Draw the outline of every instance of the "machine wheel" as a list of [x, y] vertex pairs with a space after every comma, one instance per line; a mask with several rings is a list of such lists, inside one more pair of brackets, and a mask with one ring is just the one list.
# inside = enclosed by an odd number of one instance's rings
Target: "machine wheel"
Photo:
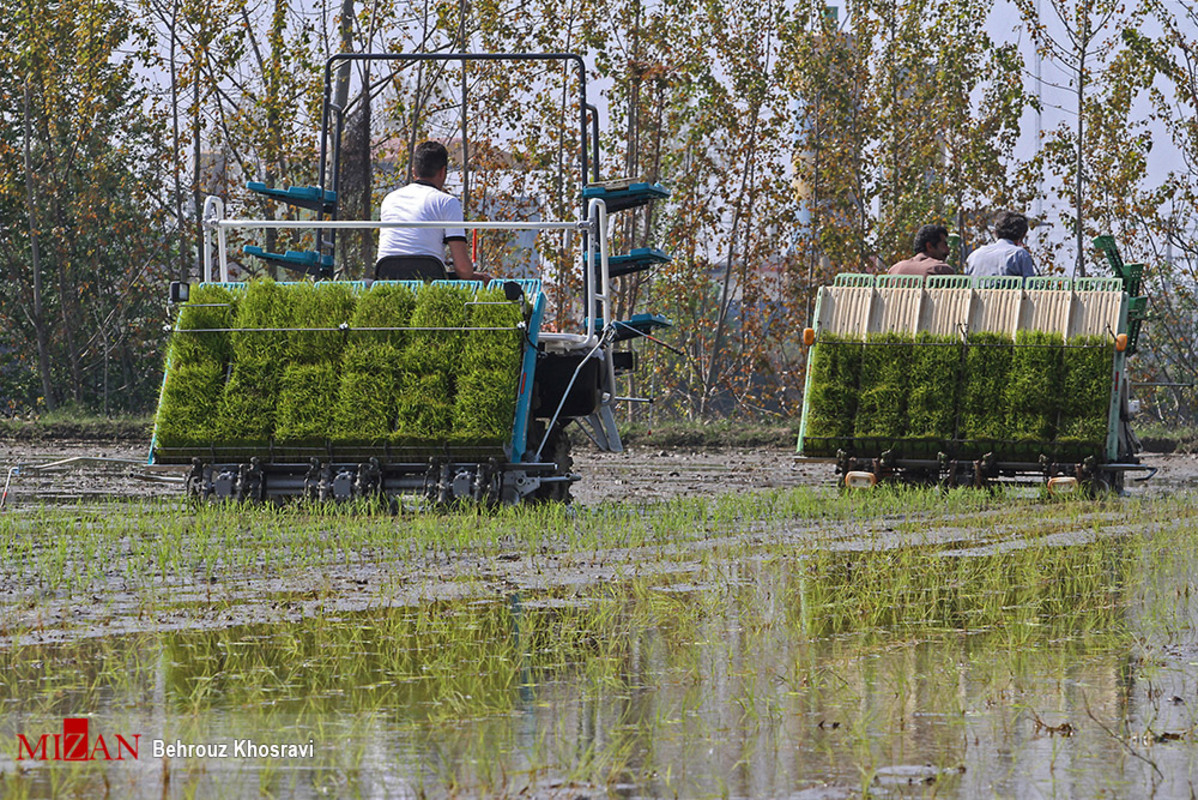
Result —
[[[559, 424], [553, 428], [542, 452], [542, 460], [556, 463], [554, 477], [571, 475], [573, 464], [571, 453], [571, 441], [563, 426]], [[528, 496], [534, 502], [557, 502], [568, 504], [572, 499], [570, 490], [572, 485], [570, 481], [545, 482]], [[538, 430], [538, 445], [540, 435]]]
[[1124, 472], [1101, 472], [1097, 474], [1088, 482], [1087, 489], [1097, 499], [1103, 499], [1110, 496], [1117, 496], [1122, 494], [1124, 489]]

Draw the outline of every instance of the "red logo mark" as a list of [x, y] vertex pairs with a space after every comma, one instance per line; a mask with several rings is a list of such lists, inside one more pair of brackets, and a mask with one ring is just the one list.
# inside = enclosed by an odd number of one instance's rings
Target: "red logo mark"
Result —
[[94, 760], [123, 761], [128, 757], [137, 760], [140, 734], [132, 735], [132, 743], [119, 733], [115, 737], [115, 754], [102, 734], [97, 734], [93, 742], [90, 735], [88, 718], [65, 718], [62, 733], [44, 734], [31, 743], [25, 734], [17, 734], [18, 744], [17, 760], [90, 761]]

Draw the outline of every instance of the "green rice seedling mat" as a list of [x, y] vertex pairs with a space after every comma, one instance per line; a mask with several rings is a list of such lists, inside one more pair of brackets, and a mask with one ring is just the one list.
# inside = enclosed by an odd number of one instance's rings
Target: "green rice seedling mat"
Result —
[[863, 352], [860, 371], [860, 389], [854, 433], [857, 438], [902, 438], [906, 432], [907, 397], [909, 387], [908, 376], [912, 338], [906, 334], [889, 333], [868, 334]]
[[401, 368], [396, 405], [396, 425], [391, 441], [397, 444], [412, 445], [432, 441], [443, 441], [449, 437], [453, 420], [452, 382], [450, 374], [443, 370], [421, 373]]
[[400, 356], [400, 350], [392, 343], [367, 340], [351, 343], [344, 352], [339, 390], [330, 437], [335, 441], [347, 443], [374, 444], [386, 441], [394, 430], [395, 410], [395, 398]]
[[360, 295], [349, 324], [353, 330], [351, 344], [362, 345], [368, 343], [386, 344], [395, 347], [403, 346], [404, 330], [372, 331], [359, 329], [380, 328], [399, 328], [409, 325], [416, 302], [416, 293], [406, 286], [390, 283], [379, 283]]
[[279, 400], [275, 438], [283, 442], [323, 441], [331, 437], [334, 419], [333, 412], [337, 405], [340, 386], [336, 365], [329, 363], [293, 364], [286, 367], [281, 378]]
[[202, 445], [212, 441], [216, 437], [215, 423], [224, 385], [224, 366], [202, 357], [194, 363], [181, 363], [170, 371], [164, 383], [162, 395], [156, 417], [156, 443], [164, 447], [184, 447]]
[[190, 300], [181, 307], [176, 326], [176, 331], [199, 331], [194, 333], [177, 333], [172, 337], [168, 351], [170, 361], [184, 365], [194, 365], [204, 360], [222, 366], [227, 365], [232, 355], [231, 339], [228, 330], [231, 326], [236, 312], [236, 301], [242, 294], [222, 285], [200, 285], [191, 292]]
[[267, 444], [274, 434], [281, 373], [278, 361], [263, 357], [248, 355], [235, 361], [221, 400], [217, 417], [214, 444], [228, 443], [245, 444]]
[[1063, 368], [1060, 416], [1058, 438], [1066, 443], [1086, 443], [1100, 448], [1105, 441], [1108, 429], [1114, 349], [1112, 340], [1100, 336], [1072, 337], [1062, 353]]
[[405, 362], [409, 368], [421, 373], [440, 370], [452, 374], [456, 372], [464, 335], [461, 329], [467, 325], [466, 306], [472, 295], [467, 289], [446, 283], [426, 286], [418, 293], [410, 322], [412, 330], [407, 333], [404, 349]]
[[287, 353], [289, 361], [312, 364], [327, 363], [340, 357], [347, 335], [337, 330], [340, 326], [349, 324], [355, 312], [357, 300], [350, 284], [343, 282], [325, 282], [314, 284], [308, 282], [291, 284], [285, 288], [284, 306], [290, 327], [318, 329], [309, 331], [295, 329], [287, 334]]
[[1004, 440], [1008, 439], [1005, 400], [1005, 392], [1012, 359], [1013, 343], [1011, 337], [999, 333], [979, 332], [967, 336], [964, 377], [961, 398], [961, 438], [968, 440]]
[[498, 328], [502, 330], [479, 330], [471, 332], [463, 344], [453, 412], [453, 431], [456, 440], [501, 442], [509, 434], [516, 407], [518, 378], [521, 365], [521, 332], [514, 327], [522, 320], [521, 306], [506, 299], [502, 290], [481, 291], [466, 307], [468, 322], [471, 328]]
[[249, 283], [236, 307], [231, 338], [234, 362], [257, 360], [281, 365], [288, 354], [287, 333], [279, 330], [292, 327], [292, 314], [287, 305], [285, 286], [267, 279]]
[[926, 332], [920, 332], [915, 337], [909, 360], [909, 390], [907, 398], [907, 437], [911, 439], [943, 440], [954, 438], [962, 359], [962, 349], [958, 338], [950, 336], [939, 336]]
[[811, 372], [807, 402], [806, 441], [812, 455], [834, 455], [837, 450], [851, 445], [857, 408], [858, 390], [863, 346], [858, 338], [824, 334], [810, 350], [808, 368]]
[[1062, 365], [1061, 356], [1064, 340], [1060, 334], [1029, 330], [1016, 332], [1007, 383], [1004, 390], [1004, 403], [1008, 429], [1006, 438], [1015, 441], [1049, 442], [1054, 438], [1058, 406], [1061, 396]]
[[[214, 285], [198, 287], [180, 311], [179, 328], [169, 346], [168, 368], [156, 421], [156, 456], [178, 462], [197, 456], [235, 458], [303, 453], [381, 456], [388, 459], [425, 458], [430, 454], [497, 456], [511, 436], [524, 342], [517, 325], [525, 319], [523, 306], [505, 299], [501, 290], [476, 292], [470, 287], [445, 284], [414, 289], [389, 282], [365, 290], [348, 283], [278, 283], [264, 279], [240, 289]], [[216, 333], [186, 333], [198, 329]]]

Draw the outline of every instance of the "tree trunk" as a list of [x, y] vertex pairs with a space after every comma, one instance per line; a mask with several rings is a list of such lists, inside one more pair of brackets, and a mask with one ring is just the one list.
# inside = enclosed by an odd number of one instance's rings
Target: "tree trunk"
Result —
[[[180, 281], [187, 281], [190, 276], [190, 265], [187, 258], [187, 236], [183, 210], [183, 193], [180, 174], [181, 150], [178, 86], [178, 71], [176, 63], [177, 23], [179, 7], [179, 0], [175, 0], [172, 7], [171, 19], [168, 27], [169, 35], [169, 62], [172, 128], [172, 163], [173, 197], [178, 238], [177, 246], [179, 263], [177, 276]], [[196, 209], [197, 217], [200, 209]]]
[[[364, 75], [359, 102], [348, 118], [343, 135], [339, 184], [340, 216], [345, 219], [369, 219], [372, 215], [371, 108], [369, 93], [369, 71]], [[338, 248], [339, 272], [354, 277], [366, 277], [374, 263], [374, 231], [368, 230], [345, 231]]]
[[57, 184], [52, 184], [48, 193], [50, 205], [50, 215], [54, 223], [54, 233], [49, 240], [55, 251], [55, 270], [58, 286], [58, 303], [61, 320], [61, 333], [65, 341], [67, 360], [71, 378], [70, 394], [75, 403], [81, 403], [83, 398], [83, 380], [81, 355], [75, 341], [75, 323], [82, 318], [76, 289], [71, 280], [70, 260], [65, 246], [72, 227], [63, 208], [63, 200], [67, 190], [67, 173], [69, 166], [64, 167], [61, 179], [54, 178], [59, 169], [53, 144], [55, 140], [48, 119], [44, 114], [39, 120], [45, 145], [46, 171]]
[[202, 275], [204, 259], [204, 245], [203, 216], [204, 194], [202, 186], [202, 178], [203, 168], [201, 148], [201, 110], [200, 106], [201, 94], [200, 90], [201, 56], [197, 41], [197, 51], [194, 55], [194, 101], [192, 127], [194, 154], [193, 206], [195, 217], [195, 233], [196, 239], [197, 271]]
[[[424, 62], [419, 60], [416, 64], [417, 75], [412, 106], [412, 114], [407, 151], [405, 155], [409, 166], [408, 171], [403, 173], [402, 182], [405, 186], [410, 181], [410, 163], [418, 142], [421, 118], [423, 113], [424, 85]], [[424, 0], [422, 14], [421, 48], [427, 47], [429, 32], [429, 0]]]
[[[461, 146], [462, 193], [461, 202], [464, 218], [470, 218], [470, 192], [468, 142], [468, 105], [467, 60], [463, 59], [461, 63]], [[461, 51], [466, 53], [468, 48], [466, 19], [468, 11], [468, 0], [459, 0], [459, 39]]]
[[711, 396], [719, 376], [719, 357], [730, 304], [731, 280], [737, 237], [742, 215], [742, 207], [753, 169], [753, 154], [755, 149], [757, 125], [761, 109], [758, 105], [754, 110], [746, 151], [748, 154], [734, 210], [729, 243], [729, 250], [722, 281], [720, 302], [716, 328], [709, 360], [707, 376], [704, 380], [700, 409], [700, 417], [706, 417]]
[[68, 255], [65, 251], [61, 237], [70, 229], [62, 208], [60, 200], [61, 196], [56, 193], [52, 196], [53, 215], [60, 235], [54, 238], [57, 255], [55, 267], [58, 281], [59, 304], [62, 332], [65, 342], [71, 379], [71, 397], [77, 403], [83, 403], [83, 380], [81, 356], [75, 340], [75, 321], [81, 319], [82, 315], [79, 308], [77, 295], [71, 280]]
[[37, 347], [38, 369], [42, 386], [42, 394], [48, 409], [53, 410], [57, 407], [49, 361], [48, 333], [44, 318], [38, 225], [37, 220], [37, 200], [32, 162], [30, 140], [30, 99], [29, 86], [27, 80], [23, 88], [23, 149], [26, 195], [31, 247], [31, 260], [33, 292], [33, 322]]

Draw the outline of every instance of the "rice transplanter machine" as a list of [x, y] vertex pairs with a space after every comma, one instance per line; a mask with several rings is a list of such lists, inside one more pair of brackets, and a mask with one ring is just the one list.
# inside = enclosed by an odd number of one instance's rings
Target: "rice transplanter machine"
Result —
[[810, 346], [798, 447], [801, 459], [834, 463], [841, 486], [863, 488], [884, 481], [983, 486], [1001, 482], [1038, 483], [1054, 491], [1122, 489], [1127, 474], [1156, 472], [1138, 460], [1139, 443], [1130, 427], [1133, 405], [1129, 400], [1128, 358], [1135, 353], [1148, 300], [1140, 292], [1143, 265], [1124, 263], [1112, 237], [1102, 236], [1093, 245], [1105, 254], [1113, 276], [1092, 278], [1044, 277], [907, 276], [843, 274], [819, 291], [811, 329], [804, 330], [804, 344]]
[[[466, 499], [486, 503], [568, 499], [574, 475], [566, 426], [575, 421], [601, 450], [622, 450], [614, 406], [637, 398], [618, 397], [616, 376], [635, 368], [634, 353], [613, 346], [671, 324], [659, 315], [639, 314], [621, 322], [613, 317], [613, 281], [670, 260], [660, 249], [642, 248], [623, 255], [609, 254], [609, 215], [669, 196], [659, 183], [599, 180], [597, 109], [587, 101], [585, 64], [578, 54], [341, 54], [326, 62], [320, 180], [317, 186], [276, 188], [250, 182], [252, 191], [315, 214], [308, 220], [228, 219], [221, 199], [210, 197], [204, 211], [205, 255], [203, 283], [171, 285], [177, 310], [149, 463], [188, 465], [187, 493], [197, 499], [260, 501], [306, 498], [337, 501], [419, 495], [436, 504]], [[336, 232], [400, 224], [338, 219], [338, 180], [345, 109], [336, 106], [332, 92], [335, 70], [347, 61], [446, 60], [553, 60], [573, 66], [577, 76], [582, 187], [578, 219], [561, 221], [465, 221], [466, 229], [568, 231], [579, 241], [583, 318], [573, 332], [545, 330], [548, 298], [540, 279], [469, 281], [332, 281]], [[242, 252], [310, 278], [292, 283], [229, 282], [228, 232], [232, 229], [316, 230], [316, 250], [272, 253], [251, 245]]]

